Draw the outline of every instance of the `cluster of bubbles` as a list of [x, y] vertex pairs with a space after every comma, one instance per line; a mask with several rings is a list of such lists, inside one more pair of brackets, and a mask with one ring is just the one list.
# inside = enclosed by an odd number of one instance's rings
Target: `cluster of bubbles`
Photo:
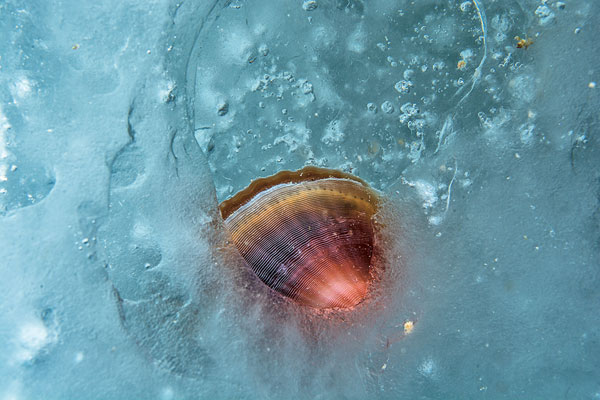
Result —
[[[196, 137], [208, 156], [220, 201], [246, 186], [253, 178], [272, 174], [282, 169], [297, 169], [308, 164], [339, 169], [357, 174], [381, 190], [392, 185], [411, 166], [441, 157], [440, 163], [452, 165], [452, 150], [445, 151], [459, 130], [462, 137], [483, 135], [496, 144], [530, 146], [538, 142], [534, 102], [537, 83], [530, 66], [531, 56], [513, 39], [524, 32], [528, 23], [521, 3], [511, 0], [500, 4], [486, 4], [485, 10], [479, 1], [447, 2], [423, 2], [376, 8], [356, 1], [323, 4], [309, 1], [276, 9], [250, 3], [223, 11], [226, 15], [202, 32], [198, 42], [216, 44], [214, 48], [204, 47], [195, 60], [197, 71], [195, 77], [196, 99], [195, 113]], [[542, 27], [564, 7], [558, 2], [531, 9]], [[228, 66], [217, 70], [212, 67], [215, 61]], [[515, 111], [515, 104], [526, 112]]]

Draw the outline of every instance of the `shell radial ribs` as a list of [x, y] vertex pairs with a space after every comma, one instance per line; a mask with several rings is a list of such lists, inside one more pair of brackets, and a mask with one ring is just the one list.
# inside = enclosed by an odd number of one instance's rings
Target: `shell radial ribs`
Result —
[[339, 171], [312, 167], [306, 167], [298, 171], [283, 171], [271, 177], [256, 180], [248, 187], [220, 205], [221, 214], [235, 244], [243, 257], [258, 277], [269, 287], [301, 304], [317, 308], [352, 308], [365, 298], [371, 278], [370, 270], [374, 239], [373, 218], [378, 206], [378, 196], [365, 182], [356, 177]]

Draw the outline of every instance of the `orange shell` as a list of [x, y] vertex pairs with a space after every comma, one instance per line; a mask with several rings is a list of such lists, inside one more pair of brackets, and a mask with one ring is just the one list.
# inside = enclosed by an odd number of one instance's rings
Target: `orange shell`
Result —
[[256, 180], [248, 187], [220, 205], [221, 214], [235, 244], [243, 257], [259, 278], [271, 288], [301, 304], [319, 308], [352, 308], [365, 298], [370, 279], [371, 259], [373, 251], [374, 234], [372, 218], [378, 207], [378, 196], [364, 181], [343, 172], [313, 167], [306, 167], [298, 171], [283, 171], [271, 177]]

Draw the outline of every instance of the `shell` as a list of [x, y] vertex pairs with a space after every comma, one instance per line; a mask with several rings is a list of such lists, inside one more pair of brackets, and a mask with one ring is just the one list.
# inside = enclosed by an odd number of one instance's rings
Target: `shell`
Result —
[[356, 177], [339, 171], [312, 167], [306, 167], [298, 171], [283, 171], [271, 177], [256, 180], [248, 187], [220, 205], [221, 214], [234, 243], [245, 260], [259, 278], [272, 289], [300, 304], [322, 309], [327, 308], [352, 308], [366, 297], [371, 277], [371, 264], [374, 242], [373, 217], [378, 207], [378, 196], [365, 182]]

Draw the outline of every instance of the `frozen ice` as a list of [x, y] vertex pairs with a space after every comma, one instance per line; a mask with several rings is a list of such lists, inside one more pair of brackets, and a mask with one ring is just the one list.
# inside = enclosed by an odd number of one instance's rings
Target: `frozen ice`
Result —
[[[298, 399], [600, 398], [600, 172], [598, 38], [600, 3], [588, 0], [435, 1], [348, 0], [279, 2], [254, 0], [185, 2], [168, 0], [28, 2], [9, 0], [0, 4], [0, 379], [0, 399], [133, 398], [184, 399]], [[367, 302], [352, 312], [315, 312], [290, 303], [267, 289], [244, 264], [224, 230], [217, 205], [258, 177], [313, 164], [352, 172], [369, 182], [385, 199], [377, 218], [379, 259], [385, 266]], [[516, 36], [530, 41], [518, 48]]]

